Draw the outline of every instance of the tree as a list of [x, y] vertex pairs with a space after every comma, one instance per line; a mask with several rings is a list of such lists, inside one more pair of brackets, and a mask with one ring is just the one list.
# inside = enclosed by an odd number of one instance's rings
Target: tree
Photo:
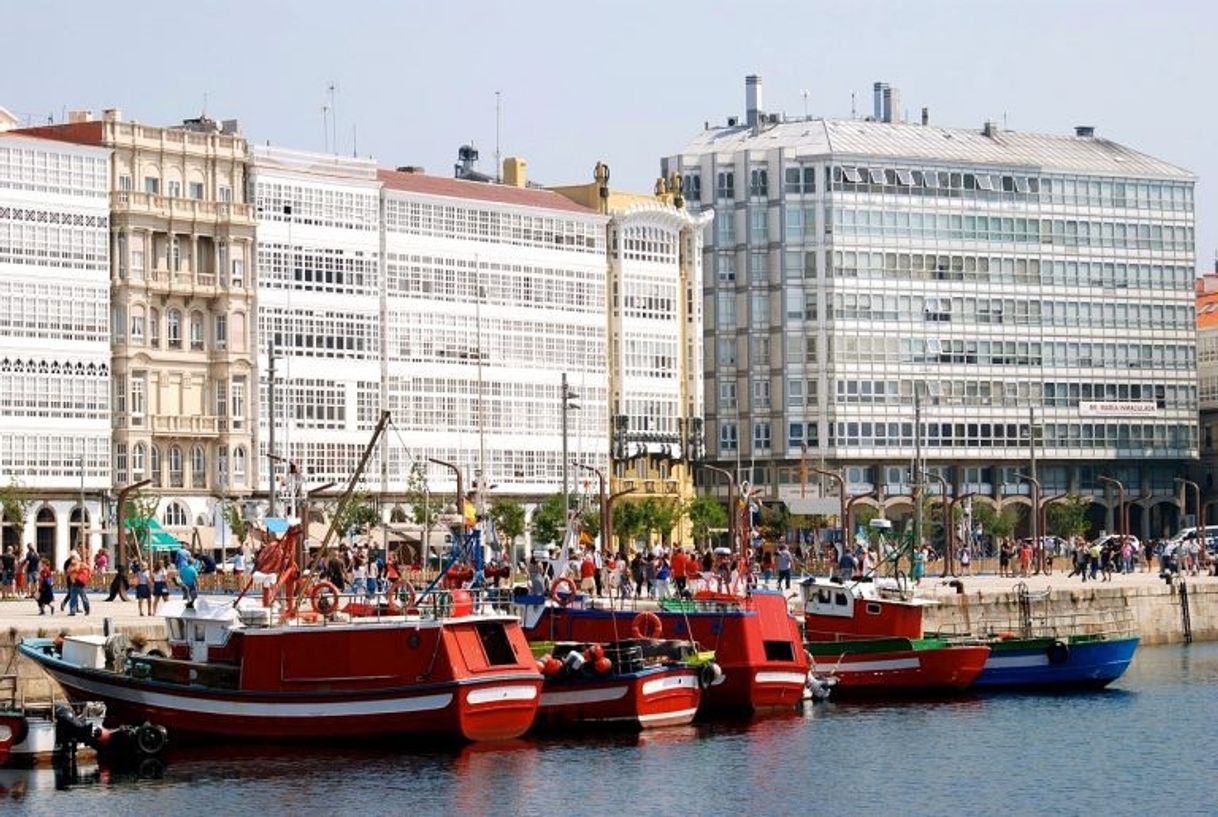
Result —
[[564, 498], [562, 494], [555, 494], [542, 501], [534, 511], [531, 528], [534, 539], [541, 544], [549, 544], [558, 542], [563, 534], [565, 525]]
[[1046, 518], [1046, 525], [1048, 532], [1063, 539], [1069, 540], [1076, 536], [1084, 536], [1088, 531], [1091, 525], [1086, 515], [1092, 500], [1078, 495], [1069, 495], [1063, 499], [1048, 505], [1045, 510]]
[[525, 532], [525, 510], [519, 503], [506, 499], [496, 499], [488, 510], [489, 515], [494, 521], [497, 531], [513, 552], [516, 541]]
[[777, 543], [785, 540], [786, 533], [791, 528], [791, 516], [785, 504], [779, 503], [772, 507], [762, 506], [759, 515], [759, 532], [764, 541]]
[[634, 545], [639, 535], [645, 531], [650, 530], [649, 509], [645, 507], [647, 500], [631, 502], [627, 501], [617, 503], [614, 508], [613, 519], [614, 533], [618, 538], [623, 550], [627, 550]]
[[6, 520], [15, 527], [16, 534], [19, 542], [26, 515], [32, 502], [24, 497], [20, 484], [15, 477], [10, 479], [9, 485], [0, 489], [0, 519]]
[[361, 536], [380, 523], [380, 515], [375, 503], [368, 493], [357, 492], [351, 495], [348, 502], [340, 508], [337, 500], [329, 505], [328, 511], [333, 521], [335, 531], [341, 536]]
[[685, 516], [685, 509], [682, 503], [675, 499], [653, 500], [650, 521], [655, 531], [659, 534], [662, 544], [667, 546], [670, 542], [673, 531]]
[[992, 536], [996, 540], [1007, 539], [1013, 534], [1017, 521], [1017, 517], [1013, 508], [1006, 508], [1000, 513], [996, 512], [993, 507], [986, 503], [977, 503], [974, 507], [973, 515], [975, 520], [981, 525], [982, 530]]
[[409, 506], [412, 521], [423, 529], [430, 530], [437, 520], [442, 503], [441, 497], [432, 496], [428, 489], [427, 471], [425, 463], [416, 460], [412, 464], [407, 478], [405, 499]]
[[692, 532], [696, 543], [701, 542], [704, 548], [709, 542], [710, 530], [715, 529], [720, 529], [728, 527], [728, 513], [722, 502], [713, 496], [701, 495], [694, 498], [689, 504], [686, 511], [691, 523]]
[[[147, 544], [149, 534], [150, 520], [155, 520], [160, 502], [160, 497], [155, 495], [136, 492], [127, 498], [124, 509], [125, 524], [134, 536], [137, 552]], [[122, 541], [125, 532], [120, 532], [120, 541]]]
[[226, 524], [231, 531], [238, 546], [243, 546], [249, 534], [250, 526], [237, 503], [227, 502], [222, 505], [222, 512]]

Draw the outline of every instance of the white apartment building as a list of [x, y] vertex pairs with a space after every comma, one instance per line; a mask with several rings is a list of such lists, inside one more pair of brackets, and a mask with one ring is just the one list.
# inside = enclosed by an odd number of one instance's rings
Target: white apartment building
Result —
[[111, 377], [109, 319], [110, 286], [108, 149], [0, 132], [0, 484], [15, 485], [28, 504], [25, 519], [3, 519], [3, 545], [21, 549], [30, 542], [59, 565], [84, 530], [96, 529], [103, 518], [103, 497], [111, 485], [110, 450], [110, 389]]
[[[266, 465], [271, 428], [274, 424], [275, 455], [298, 464], [307, 488], [328, 482], [346, 484], [376, 424], [382, 400], [382, 285], [379, 187], [376, 165], [371, 161], [271, 147], [254, 148], [251, 181], [258, 223], [257, 253], [259, 400], [259, 459]], [[292, 487], [284, 482], [287, 470], [282, 460], [274, 465], [278, 491], [284, 495]], [[275, 406], [270, 406], [268, 384], [272, 350], [275, 358]], [[364, 474], [379, 475], [379, 448]], [[264, 477], [258, 493], [269, 491], [270, 480]]]
[[[578, 408], [568, 411], [568, 458], [602, 468], [608, 461], [606, 322], [606, 218], [551, 191], [525, 187], [521, 162], [507, 175], [515, 184], [494, 184], [429, 176], [420, 172], [382, 171], [385, 259], [385, 374], [387, 404], [398, 430], [390, 446], [389, 478], [392, 491], [400, 491], [413, 459], [435, 457], [459, 466], [469, 487], [482, 473], [495, 496], [537, 497], [561, 491], [563, 442], [561, 382], [564, 372]], [[451, 490], [455, 478], [447, 469], [429, 466], [432, 490]], [[584, 475], [570, 468], [571, 484]]]
[[[715, 206], [716, 218], [705, 249], [708, 434], [712, 456], [783, 498], [797, 491], [802, 466], [842, 467], [850, 493], [874, 492], [886, 509], [909, 508], [911, 459], [919, 439], [930, 471], [944, 477], [956, 493], [975, 492], [992, 504], [1027, 503], [1028, 487], [1016, 474], [1027, 469], [1033, 439], [1045, 496], [1077, 491], [1096, 498], [1094, 524], [1113, 530], [1116, 496], [1097, 477], [1116, 477], [1134, 501], [1130, 529], [1139, 536], [1160, 535], [1175, 523], [1181, 495], [1173, 479], [1198, 452], [1194, 305], [1193, 178], [1188, 172], [1079, 127], [1071, 136], [1011, 132], [992, 123], [973, 129], [902, 123], [889, 94], [878, 88], [875, 115], [865, 120], [792, 119], [763, 112], [759, 77], [746, 85], [746, 118], [706, 130], [662, 163], [665, 173], [681, 173], [691, 208]], [[919, 395], [922, 423], [915, 424], [915, 395]]]

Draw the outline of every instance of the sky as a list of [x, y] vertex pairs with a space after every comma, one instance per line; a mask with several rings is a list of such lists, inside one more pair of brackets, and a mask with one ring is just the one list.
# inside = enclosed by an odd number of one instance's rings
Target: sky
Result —
[[705, 125], [743, 114], [745, 74], [762, 75], [766, 111], [848, 118], [854, 92], [860, 116], [870, 111], [870, 85], [879, 79], [901, 89], [903, 106], [915, 118], [928, 106], [933, 124], [979, 128], [988, 119], [1018, 130], [1068, 134], [1076, 124], [1094, 125], [1097, 133], [1188, 169], [1197, 176], [1197, 266], [1209, 272], [1218, 251], [1218, 162], [1213, 44], [1218, 38], [1218, 2], [1106, 0], [767, 2], [652, 0], [537, 2], [374, 2], [367, 0], [128, 2], [0, 0], [1, 106], [37, 124], [70, 110], [120, 107], [128, 119], [167, 125], [205, 111], [215, 119], [237, 118], [251, 142], [375, 156], [383, 166], [420, 165], [432, 173], [451, 174], [458, 146], [472, 142], [481, 152], [480, 170], [493, 174], [498, 91], [501, 155], [526, 157], [530, 179], [551, 185], [589, 181], [598, 159], [610, 163], [614, 188], [651, 191], [662, 157], [676, 152]]

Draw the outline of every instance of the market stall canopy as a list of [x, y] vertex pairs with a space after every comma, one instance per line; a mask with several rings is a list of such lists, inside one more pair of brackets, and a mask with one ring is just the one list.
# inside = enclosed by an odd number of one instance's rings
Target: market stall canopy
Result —
[[155, 518], [134, 518], [125, 520], [125, 527], [137, 535], [141, 545], [154, 550], [176, 550], [183, 545], [173, 534], [163, 528]]

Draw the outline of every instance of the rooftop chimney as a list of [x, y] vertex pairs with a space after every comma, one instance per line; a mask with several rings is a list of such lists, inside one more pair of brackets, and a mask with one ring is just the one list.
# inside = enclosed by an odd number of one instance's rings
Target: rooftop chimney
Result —
[[746, 120], [748, 125], [753, 128], [757, 128], [761, 119], [762, 101], [762, 84], [761, 77], [757, 75], [747, 75], [746, 80]]
[[923, 127], [929, 125], [929, 107], [922, 107], [921, 112], [921, 123]]
[[516, 187], [527, 187], [527, 163], [525, 159], [517, 157], [506, 157], [503, 161], [502, 177], [504, 185]]
[[1090, 138], [1094, 137], [1095, 133], [1095, 129], [1094, 126], [1084, 125], [1075, 126], [1075, 132], [1077, 137]]
[[983, 126], [982, 133], [984, 136], [992, 138], [998, 133], [998, 127], [995, 121], [986, 121]]
[[900, 93], [898, 89], [893, 87], [885, 86], [884, 90], [883, 107], [883, 121], [889, 123], [902, 121], [901, 107], [900, 102]]
[[888, 83], [882, 82], [875, 82], [873, 85], [873, 117], [875, 121], [886, 121], [885, 116], [885, 100], [889, 87]]
[[106, 122], [122, 122], [122, 113], [120, 108], [107, 108], [102, 111], [102, 119]]
[[93, 121], [92, 112], [89, 110], [73, 110], [67, 112], [67, 122], [70, 124], [84, 123]]

